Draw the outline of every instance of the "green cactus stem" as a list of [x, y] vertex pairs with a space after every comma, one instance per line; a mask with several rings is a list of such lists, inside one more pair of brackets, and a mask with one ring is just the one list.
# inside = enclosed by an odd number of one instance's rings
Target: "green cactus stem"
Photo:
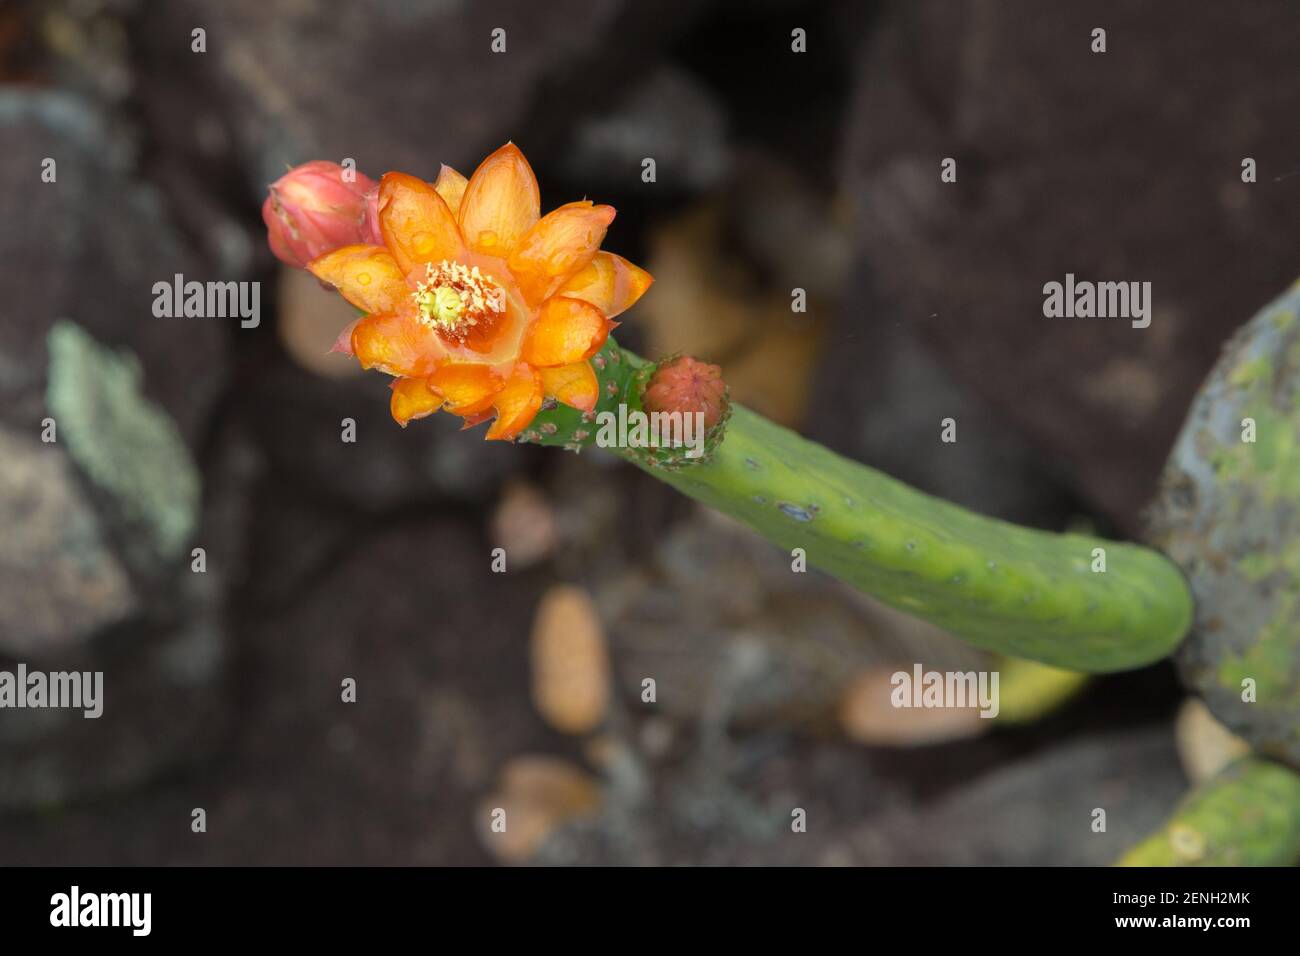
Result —
[[620, 403], [630, 409], [641, 410], [640, 396], [650, 364], [618, 346], [611, 336], [591, 361], [600, 383], [600, 397], [593, 413], [584, 413], [551, 400], [546, 403], [530, 425], [518, 438], [519, 442], [556, 446], [575, 451], [596, 443], [598, 428], [597, 421], [603, 412], [618, 416]]
[[[1153, 549], [1076, 534], [1050, 534], [983, 516], [915, 490], [871, 468], [838, 455], [742, 407], [735, 407], [717, 452], [704, 461], [670, 469], [653, 466], [634, 450], [618, 449], [624, 457], [689, 496], [742, 521], [784, 549], [803, 548], [808, 562], [890, 605], [937, 624], [973, 645], [1071, 670], [1098, 673], [1135, 668], [1166, 657], [1185, 635], [1194, 616], [1191, 595], [1179, 569]], [[619, 403], [638, 409], [646, 362], [610, 340], [593, 361], [603, 388], [595, 414], [584, 414], [563, 406], [544, 409], [521, 439], [578, 450], [595, 442], [602, 412], [616, 413]]]
[[1286, 866], [1300, 863], [1300, 775], [1284, 766], [1259, 757], [1245, 756], [1227, 767], [1221, 773], [1187, 795], [1163, 828], [1127, 852], [1118, 863], [1123, 866]]
[[[752, 526], [784, 549], [803, 548], [808, 562], [891, 605], [936, 624], [977, 646], [1073, 670], [1104, 672], [1134, 668], [1165, 657], [1184, 636], [1192, 618], [1192, 599], [1179, 570], [1156, 551], [1076, 534], [1053, 535], [981, 516], [913, 489], [870, 468], [844, 458], [739, 406], [714, 461], [658, 475], [673, 487]], [[1093, 571], [1095, 556], [1103, 553], [1106, 571]]]

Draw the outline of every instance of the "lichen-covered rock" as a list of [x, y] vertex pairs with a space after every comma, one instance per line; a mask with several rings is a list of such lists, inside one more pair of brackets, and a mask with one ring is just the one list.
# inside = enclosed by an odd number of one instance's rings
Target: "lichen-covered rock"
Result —
[[[0, 202], [7, 213], [0, 223], [0, 295], [7, 316], [0, 326], [0, 444], [6, 464], [0, 484], [0, 511], [7, 529], [0, 545], [0, 666], [103, 672], [103, 715], [87, 720], [77, 711], [42, 709], [5, 710], [0, 751], [0, 809], [64, 806], [123, 789], [208, 751], [221, 732], [227, 704], [221, 692], [226, 633], [214, 606], [229, 565], [227, 544], [240, 527], [225, 515], [216, 527], [203, 512], [197, 456], [204, 449], [225, 372], [224, 337], [244, 330], [222, 327], [223, 319], [157, 317], [153, 284], [183, 274], [189, 280], [237, 279], [243, 276], [215, 275], [174, 225], [159, 191], [136, 177], [134, 152], [125, 125], [78, 95], [10, 87], [0, 91]], [[204, 546], [204, 560], [196, 566], [191, 547]]]
[[59, 322], [50, 330], [47, 406], [69, 455], [113, 508], [123, 532], [121, 545], [140, 557], [138, 563], [159, 567], [176, 560], [192, 536], [198, 519], [200, 488], [199, 473], [170, 415], [142, 394], [142, 371], [138, 360], [129, 352], [106, 349], [75, 323]]
[[72, 467], [57, 445], [44, 444], [6, 426], [0, 428], [0, 528], [0, 580], [4, 591], [0, 604], [0, 653], [39, 659], [135, 612], [139, 603], [127, 572], [108, 545], [98, 516], [83, 496]]
[[0, 275], [0, 296], [11, 319], [0, 325], [0, 421], [20, 435], [47, 442], [82, 479], [76, 492], [95, 513], [107, 545], [135, 578], [134, 585], [154, 595], [174, 589], [174, 575], [189, 572], [188, 547], [199, 521], [200, 491], [195, 457], [204, 439], [224, 374], [224, 335], [245, 330], [224, 328], [219, 318], [164, 318], [154, 315], [154, 284], [180, 275], [207, 280], [204, 264], [172, 224], [158, 191], [133, 177], [133, 151], [119, 124], [88, 101], [70, 94], [9, 89], [0, 92], [0, 132], [10, 147], [0, 155], [0, 191], [8, 214], [0, 225], [0, 258], [9, 265]]

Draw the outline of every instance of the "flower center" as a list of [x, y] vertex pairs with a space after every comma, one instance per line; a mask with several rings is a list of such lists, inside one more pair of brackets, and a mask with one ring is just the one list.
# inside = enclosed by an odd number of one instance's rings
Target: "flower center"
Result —
[[468, 267], [463, 264], [449, 260], [443, 260], [436, 265], [426, 264], [426, 280], [417, 284], [416, 291], [411, 294], [419, 310], [419, 321], [435, 330], [462, 340], [476, 326], [494, 319], [506, 309], [505, 292], [494, 280], [481, 272], [478, 266]]

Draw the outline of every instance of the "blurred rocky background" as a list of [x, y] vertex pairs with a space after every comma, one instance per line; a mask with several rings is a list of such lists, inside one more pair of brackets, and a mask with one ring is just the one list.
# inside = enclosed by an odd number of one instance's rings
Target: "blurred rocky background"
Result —
[[[60, 711], [0, 711], [0, 863], [488, 863], [1105, 864], [1157, 823], [1184, 789], [1240, 746], [1182, 693], [1168, 665], [1094, 681], [1039, 721], [1012, 724], [878, 707], [890, 671], [918, 660], [934, 670], [997, 665], [946, 637], [850, 592], [610, 458], [489, 445], [438, 416], [401, 431], [388, 417], [385, 382], [326, 352], [350, 311], [269, 256], [258, 211], [266, 184], [291, 163], [352, 157], [364, 172], [462, 170], [508, 139], [521, 144], [539, 174], [546, 207], [590, 195], [620, 210], [606, 245], [648, 267], [658, 280], [619, 335], [649, 355], [685, 350], [722, 364], [735, 397], [843, 452], [981, 511], [1049, 529], [1080, 525], [1133, 536], [1183, 412], [1226, 335], [1296, 276], [1300, 87], [1289, 81], [1296, 16], [1284, 3], [1189, 10], [1172, 0], [1066, 4], [751, 0], [328, 3], [323, 0], [17, 0], [0, 7], [0, 576], [0, 666], [105, 671], [105, 716], [96, 722]], [[1066, 274], [1154, 283], [1152, 325], [1044, 319], [1041, 286]], [[174, 276], [261, 282], [262, 323], [154, 317], [152, 285]], [[958, 419], [958, 443], [939, 442], [942, 418]], [[506, 548], [508, 573], [490, 571], [492, 548]], [[356, 419], [357, 443], [339, 441], [343, 417]], [[1257, 160], [1258, 182], [1241, 182], [1242, 158]], [[957, 159], [957, 182], [940, 182], [943, 158]], [[1093, 28], [1107, 29], [1107, 52], [1091, 52]], [[1107, 833], [1092, 832], [1093, 808], [1107, 809]], [[191, 810], [202, 807], [208, 832], [191, 832]], [[656, 182], [641, 180], [643, 158], [656, 158]]]

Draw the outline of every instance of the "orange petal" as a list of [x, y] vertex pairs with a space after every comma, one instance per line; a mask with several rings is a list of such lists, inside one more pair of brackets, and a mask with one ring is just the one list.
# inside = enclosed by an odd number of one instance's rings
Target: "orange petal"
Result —
[[425, 263], [437, 263], [445, 259], [453, 259], [464, 251], [464, 245], [455, 218], [435, 188], [422, 180], [402, 173], [391, 172], [384, 175], [381, 181], [378, 202], [380, 227], [385, 242], [404, 275], [416, 268], [422, 269]]
[[582, 361], [593, 355], [604, 344], [610, 325], [604, 314], [587, 302], [578, 299], [556, 296], [547, 300], [540, 310], [537, 318], [527, 332], [521, 352], [521, 358], [530, 364], [540, 367], [554, 367]]
[[474, 251], [505, 258], [524, 234], [538, 222], [540, 211], [540, 198], [537, 180], [524, 155], [513, 143], [507, 143], [486, 158], [468, 181], [459, 210], [459, 220], [463, 236]]
[[653, 281], [653, 276], [619, 255], [600, 250], [589, 263], [558, 290], [558, 294], [585, 300], [601, 310], [607, 317], [612, 318], [627, 309], [643, 295]]
[[404, 280], [404, 274], [386, 248], [375, 245], [356, 244], [341, 247], [311, 260], [306, 267], [317, 278], [336, 287], [340, 293], [348, 302], [368, 313], [391, 312], [411, 293]]
[[462, 431], [470, 429], [493, 417], [491, 410], [469, 414], [463, 417]]
[[495, 395], [502, 389], [503, 381], [487, 365], [464, 363], [446, 363], [429, 378], [429, 386], [443, 396], [447, 410], [462, 416], [471, 415], [485, 410], [492, 405]]
[[614, 208], [606, 205], [594, 206], [588, 200], [562, 206], [543, 217], [521, 239], [509, 258], [508, 264], [529, 304], [535, 306], [554, 293], [592, 260], [602, 241], [608, 226], [615, 216]]
[[353, 356], [352, 343], [352, 339], [353, 331], [360, 320], [359, 318], [354, 320], [346, 326], [340, 332], [331, 348], [327, 354], [334, 353], [340, 353], [349, 356]]
[[445, 347], [434, 332], [417, 321], [410, 311], [370, 314], [356, 323], [352, 335], [352, 349], [364, 368], [377, 368], [391, 375], [411, 377], [428, 377], [446, 354]]
[[569, 406], [588, 413], [593, 412], [599, 397], [599, 383], [596, 375], [589, 362], [582, 361], [553, 368], [544, 368], [539, 370], [544, 393]]
[[543, 399], [543, 388], [541, 379], [537, 373], [526, 364], [520, 363], [515, 372], [495, 398], [494, 405], [498, 415], [485, 436], [487, 440], [510, 440], [517, 436], [533, 419], [540, 407]]
[[433, 184], [434, 188], [444, 200], [453, 215], [457, 215], [467, 183], [467, 178], [452, 168], [443, 163], [437, 179]]
[[430, 390], [424, 378], [400, 378], [394, 380], [391, 385], [392, 390], [390, 408], [392, 416], [397, 423], [404, 427], [412, 420], [425, 417], [437, 411], [445, 401], [442, 397]]

